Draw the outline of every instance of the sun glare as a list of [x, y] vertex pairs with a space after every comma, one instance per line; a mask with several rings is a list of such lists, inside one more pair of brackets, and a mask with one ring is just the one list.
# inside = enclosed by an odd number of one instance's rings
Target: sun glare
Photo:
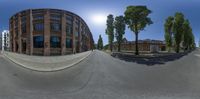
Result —
[[107, 16], [102, 14], [97, 14], [92, 16], [92, 21], [95, 23], [93, 24], [102, 25], [106, 24], [106, 22]]

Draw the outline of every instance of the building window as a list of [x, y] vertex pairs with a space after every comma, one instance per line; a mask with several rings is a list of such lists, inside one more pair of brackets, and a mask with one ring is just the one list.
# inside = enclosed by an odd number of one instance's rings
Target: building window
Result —
[[66, 20], [73, 20], [73, 17], [71, 15], [67, 15], [66, 18]]
[[44, 37], [42, 36], [35, 36], [33, 37], [33, 41], [34, 45], [33, 43], [34, 47], [35, 48], [43, 48], [44, 46]]
[[26, 16], [22, 16], [21, 19], [21, 24], [25, 24], [26, 22]]
[[61, 15], [52, 15], [49, 17], [53, 20], [61, 20]]
[[25, 23], [21, 25], [21, 27], [22, 33], [26, 33], [26, 24]]
[[34, 17], [33, 15], [33, 20], [43, 20], [44, 18], [44, 16], [42, 15], [35, 15]]
[[66, 35], [69, 36], [73, 33], [73, 29], [72, 26], [71, 26], [68, 24], [67, 23], [66, 30]]
[[37, 31], [43, 31], [44, 29], [44, 24], [42, 23], [38, 23], [34, 24], [34, 30]]
[[51, 23], [51, 30], [54, 31], [60, 31], [61, 29], [61, 24], [57, 23]]
[[75, 37], [78, 37], [79, 36], [79, 32], [75, 32]]
[[72, 39], [66, 38], [66, 48], [72, 48]]
[[73, 17], [69, 15], [67, 15], [66, 18], [66, 22], [67, 24], [71, 24], [72, 26], [73, 22]]
[[60, 48], [61, 46], [61, 41], [60, 37], [56, 36], [51, 36], [50, 41], [51, 48]]

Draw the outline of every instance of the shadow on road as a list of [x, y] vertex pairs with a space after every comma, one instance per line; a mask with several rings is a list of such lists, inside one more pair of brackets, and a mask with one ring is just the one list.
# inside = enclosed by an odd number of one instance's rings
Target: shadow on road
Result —
[[122, 60], [130, 62], [134, 62], [140, 64], [144, 64], [150, 66], [152, 66], [158, 64], [165, 64], [166, 62], [178, 60], [178, 59], [182, 58], [182, 57], [187, 55], [191, 52], [193, 51], [189, 51], [189, 52], [176, 53], [170, 54], [156, 54], [152, 56], [136, 56], [132, 54], [127, 54], [115, 52], [111, 54], [111, 56], [119, 59]]

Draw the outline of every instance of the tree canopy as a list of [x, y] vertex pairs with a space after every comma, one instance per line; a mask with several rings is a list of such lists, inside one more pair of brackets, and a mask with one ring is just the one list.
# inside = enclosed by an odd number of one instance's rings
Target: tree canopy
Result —
[[115, 19], [114, 23], [115, 31], [115, 35], [118, 45], [118, 50], [119, 52], [121, 48], [121, 44], [123, 37], [124, 33], [125, 35], [125, 30], [126, 26], [124, 17], [122, 16], [117, 16]]
[[112, 14], [111, 14], [107, 16], [107, 22], [106, 26], [107, 24], [106, 33], [108, 36], [108, 42], [110, 46], [110, 50], [112, 51], [112, 47], [114, 39], [114, 24], [113, 26], [114, 19]]
[[169, 16], [166, 20], [164, 25], [165, 31], [165, 36], [166, 46], [168, 47], [168, 51], [170, 52], [172, 47], [173, 41], [173, 36], [172, 38], [173, 34], [173, 28], [174, 18], [171, 16]]
[[103, 48], [103, 41], [101, 35], [99, 35], [99, 37], [97, 45], [97, 49], [102, 50]]
[[144, 28], [148, 25], [152, 24], [153, 23], [150, 17], [148, 17], [150, 13], [152, 13], [151, 9], [150, 11], [146, 6], [128, 6], [126, 9], [125, 13], [124, 11], [125, 17], [125, 21], [128, 26], [131, 30], [132, 31], [135, 33], [135, 54], [138, 55], [139, 55], [138, 46], [138, 35], [140, 31], [144, 30]]

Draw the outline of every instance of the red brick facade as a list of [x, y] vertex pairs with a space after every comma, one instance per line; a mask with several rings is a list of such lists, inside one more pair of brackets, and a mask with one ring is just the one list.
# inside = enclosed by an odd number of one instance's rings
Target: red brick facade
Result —
[[[150, 52], [155, 52], [164, 51], [166, 50], [166, 46], [164, 41], [158, 40], [153, 40], [147, 39], [145, 40], [139, 40], [138, 43], [138, 47], [139, 51]], [[123, 39], [123, 42], [121, 44], [121, 50], [124, 51], [135, 51], [135, 42], [133, 41], [128, 41], [125, 39]], [[118, 49], [118, 45], [117, 42], [114, 42], [113, 46], [113, 50], [117, 50]]]
[[92, 49], [94, 41], [92, 35], [92, 34], [89, 29], [89, 28], [82, 18], [81, 18], [77, 15], [71, 12], [62, 10], [54, 9], [28, 9], [30, 10], [25, 10], [20, 12], [16, 14], [10, 18], [10, 30], [11, 42], [10, 47], [11, 45], [11, 51], [19, 53], [22, 53], [30, 55], [42, 55], [46, 56], [53, 55], [62, 55], [86, 51]]

